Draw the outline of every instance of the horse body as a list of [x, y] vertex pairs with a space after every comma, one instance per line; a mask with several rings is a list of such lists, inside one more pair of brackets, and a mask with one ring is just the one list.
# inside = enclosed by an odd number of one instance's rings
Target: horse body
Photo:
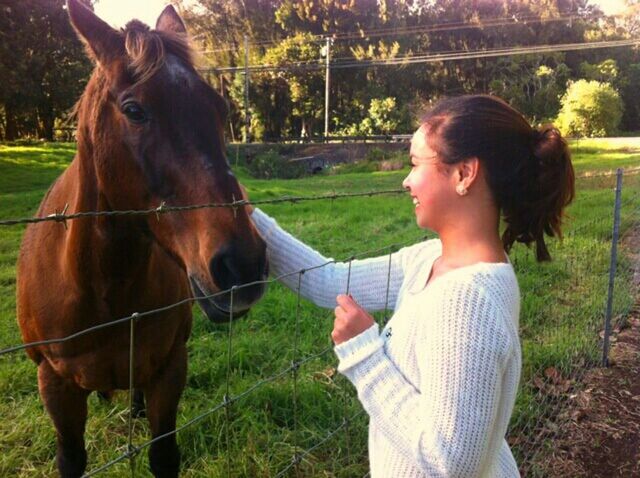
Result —
[[[146, 236], [141, 219], [119, 218], [92, 218], [70, 222], [67, 231], [62, 224], [50, 223], [32, 226], [26, 231], [19, 263], [20, 282], [18, 300], [18, 315], [25, 342], [65, 337], [73, 333], [129, 315], [175, 303], [190, 295], [186, 274], [167, 253]], [[74, 381], [83, 389], [104, 391], [129, 388], [129, 323], [102, 329], [63, 343], [28, 349], [28, 353], [37, 364], [45, 359], [58, 375]], [[169, 357], [173, 347], [185, 342], [189, 334], [192, 310], [188, 303], [166, 312], [137, 320], [135, 326], [135, 373], [136, 387], [142, 387], [153, 379], [153, 371]], [[42, 204], [42, 211], [50, 211], [69, 201], [61, 201], [55, 186], [48, 198]], [[56, 184], [63, 190], [66, 179], [64, 175]], [[64, 174], [73, 180], [73, 166]], [[80, 207], [71, 210], [105, 210]]]
[[[40, 205], [39, 217], [67, 207], [72, 211], [100, 211], [156, 208], [166, 200], [179, 204], [223, 203], [242, 196], [223, 154], [221, 100], [198, 76], [171, 32], [184, 33], [184, 25], [171, 6], [164, 10], [154, 32], [134, 21], [121, 34], [113, 30], [75, 0], [69, 0], [68, 5], [73, 23], [99, 65], [89, 82], [78, 108], [78, 153], [66, 171], [57, 179]], [[106, 216], [77, 219], [64, 224], [49, 222], [30, 225], [25, 233], [18, 263], [17, 294], [18, 319], [24, 342], [59, 338], [139, 312], [160, 308], [183, 300], [192, 294], [206, 295], [267, 277], [265, 246], [244, 210], [233, 211], [223, 208], [146, 216]], [[57, 464], [62, 477], [80, 477], [87, 465], [83, 438], [89, 392], [129, 388], [130, 322], [110, 326], [61, 343], [28, 348], [27, 353], [38, 365], [39, 392], [57, 430]], [[191, 304], [187, 303], [134, 321], [134, 387], [143, 392], [153, 438], [174, 430], [178, 402], [186, 381], [186, 344], [191, 328]], [[239, 288], [232, 302], [227, 295], [197, 300], [211, 321], [228, 321], [232, 305], [234, 317], [241, 316], [262, 294], [263, 286]], [[151, 471], [158, 477], [177, 477], [181, 458], [173, 435], [153, 443], [149, 451]]]

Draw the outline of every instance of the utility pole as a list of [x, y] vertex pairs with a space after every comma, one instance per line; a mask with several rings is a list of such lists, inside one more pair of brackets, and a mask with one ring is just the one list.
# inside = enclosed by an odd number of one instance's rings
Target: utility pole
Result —
[[249, 106], [249, 47], [248, 36], [244, 34], [244, 45], [245, 51], [244, 72], [245, 79], [244, 90], [244, 103], [245, 117], [243, 133], [243, 142], [247, 143], [249, 140], [250, 123]]
[[326, 37], [326, 43], [324, 49], [326, 63], [325, 86], [325, 115], [324, 136], [326, 141], [329, 134], [329, 105], [330, 83], [330, 49], [332, 41], [330, 37]]

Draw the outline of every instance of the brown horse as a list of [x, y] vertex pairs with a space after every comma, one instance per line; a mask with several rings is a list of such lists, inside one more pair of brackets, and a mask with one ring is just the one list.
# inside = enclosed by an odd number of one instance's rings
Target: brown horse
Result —
[[[224, 155], [225, 102], [194, 70], [183, 22], [172, 7], [167, 7], [159, 17], [154, 31], [134, 19], [121, 32], [111, 28], [77, 0], [67, 0], [71, 20], [97, 66], [78, 105], [78, 151], [72, 163], [50, 188], [37, 213], [45, 216], [68, 205], [71, 211], [99, 211], [155, 208], [162, 204], [179, 205], [228, 202], [243, 197]], [[265, 244], [252, 225], [245, 209], [214, 208], [147, 216], [92, 217], [70, 221], [67, 226], [47, 221], [27, 228], [19, 257], [17, 290], [18, 318], [24, 342], [57, 338], [134, 313], [169, 305], [191, 296], [210, 295], [233, 286], [265, 279], [267, 271]], [[62, 477], [78, 477], [85, 471], [87, 459], [83, 438], [87, 412], [87, 395], [92, 391], [105, 392], [129, 388], [129, 324], [108, 327], [67, 342], [27, 349], [30, 357], [37, 363], [39, 392], [57, 430], [57, 466]], [[153, 438], [175, 429], [177, 405], [186, 380], [186, 342], [191, 330], [191, 306], [185, 305], [135, 321], [134, 388], [143, 392]], [[177, 477], [181, 461], [174, 434], [151, 445], [149, 455], [151, 470], [156, 477]], [[263, 284], [237, 288], [232, 301], [234, 318], [242, 315], [264, 292]], [[207, 316], [214, 321], [229, 321], [231, 303], [228, 294], [198, 301]]]

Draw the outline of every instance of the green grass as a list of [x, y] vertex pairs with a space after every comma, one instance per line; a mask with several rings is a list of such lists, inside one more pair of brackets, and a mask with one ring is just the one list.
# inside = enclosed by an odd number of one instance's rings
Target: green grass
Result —
[[[516, 246], [511, 256], [517, 271], [522, 292], [521, 333], [524, 359], [522, 384], [512, 422], [513, 434], [532, 439], [534, 425], [551, 413], [558, 399], [549, 393], [540, 394], [531, 381], [551, 365], [570, 378], [599, 358], [597, 339], [605, 303], [615, 177], [599, 177], [580, 180], [564, 243], [553, 242], [551, 252], [555, 259], [551, 264], [537, 265], [528, 249]], [[223, 409], [177, 435], [183, 456], [184, 477], [225, 477], [229, 458], [232, 476], [270, 477], [289, 464], [296, 444], [305, 449], [314, 445], [361, 408], [347, 380], [325, 373], [336, 363], [331, 353], [303, 365], [298, 372], [297, 417], [294, 421], [294, 385], [290, 375], [265, 384], [234, 403], [230, 411], [232, 422], [228, 430]], [[286, 229], [330, 257], [342, 258], [398, 243], [416, 240], [424, 233], [416, 227], [411, 203], [406, 196], [382, 196], [263, 206]], [[333, 314], [301, 301], [298, 354], [294, 357], [293, 340], [296, 318], [296, 296], [277, 283], [272, 285], [265, 297], [244, 319], [233, 324], [230, 391], [233, 396], [288, 367], [293, 359], [316, 353], [329, 345]], [[0, 476], [54, 476], [55, 438], [52, 425], [38, 398], [35, 366], [21, 353], [0, 357]], [[0, 219], [33, 215], [50, 182], [68, 165], [76, 148], [70, 144], [0, 146]], [[193, 333], [189, 345], [189, 376], [178, 419], [179, 425], [221, 403], [226, 392], [228, 327], [208, 323], [196, 307]], [[255, 180], [238, 167], [237, 174], [253, 199], [398, 188], [407, 171], [354, 173], [317, 176], [294, 180]], [[366, 419], [361, 414], [345, 433], [341, 432], [306, 456], [300, 467], [302, 476], [360, 477], [366, 472]], [[126, 393], [119, 393], [111, 404], [102, 403], [92, 394], [86, 435], [90, 470], [127, 450]], [[0, 227], [0, 349], [21, 342], [15, 320], [15, 267], [23, 226]], [[607, 171], [620, 166], [640, 166], [636, 140], [627, 137], [623, 143], [592, 140], [575, 143], [574, 160], [578, 174], [590, 171]], [[637, 218], [639, 176], [628, 176], [624, 183], [624, 201], [633, 201], [623, 209], [623, 231]], [[632, 304], [627, 265], [623, 256], [616, 285], [615, 314], [622, 314]], [[145, 420], [137, 420], [134, 443], [142, 443], [150, 437]], [[128, 476], [128, 463], [120, 463], [100, 476]], [[138, 476], [148, 476], [145, 452], [136, 462]], [[518, 457], [527, 457], [526, 445], [513, 447]]]
[[607, 170], [611, 170], [617, 168], [636, 167], [640, 166], [640, 138], [616, 138], [614, 139], [591, 139], [571, 140], [571, 144], [573, 155], [572, 160], [578, 174], [583, 174], [590, 171]]

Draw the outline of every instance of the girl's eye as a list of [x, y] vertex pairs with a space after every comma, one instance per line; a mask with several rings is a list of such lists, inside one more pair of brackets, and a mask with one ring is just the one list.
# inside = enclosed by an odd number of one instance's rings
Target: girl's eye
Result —
[[131, 101], [124, 104], [122, 108], [123, 113], [131, 122], [136, 124], [140, 124], [144, 123], [148, 121], [148, 117], [142, 106], [135, 102]]

